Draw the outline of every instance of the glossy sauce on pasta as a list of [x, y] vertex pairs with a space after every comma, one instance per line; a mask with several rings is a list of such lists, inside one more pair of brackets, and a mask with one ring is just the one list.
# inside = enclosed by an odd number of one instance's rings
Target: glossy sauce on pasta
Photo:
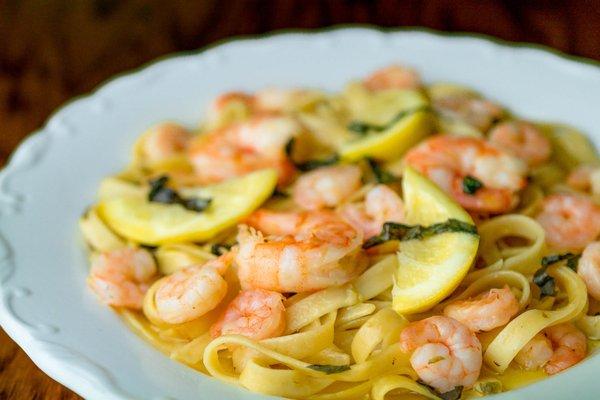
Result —
[[596, 249], [600, 230], [600, 159], [587, 137], [569, 126], [528, 121], [502, 106], [465, 87], [445, 83], [425, 84], [414, 69], [393, 65], [347, 85], [339, 94], [309, 89], [265, 89], [255, 93], [228, 92], [214, 100], [199, 127], [187, 128], [167, 122], [145, 132], [134, 146], [132, 163], [120, 173], [101, 181], [98, 202], [80, 219], [81, 230], [91, 250], [89, 285], [103, 303], [113, 306], [130, 328], [169, 357], [200, 372], [251, 391], [294, 399], [383, 399], [390, 393], [400, 398], [465, 399], [512, 390], [569, 368], [594, 352], [600, 338], [599, 298], [600, 256]]

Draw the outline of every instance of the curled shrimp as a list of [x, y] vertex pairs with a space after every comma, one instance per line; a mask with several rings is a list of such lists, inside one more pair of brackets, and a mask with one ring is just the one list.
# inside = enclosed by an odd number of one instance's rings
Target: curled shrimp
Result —
[[507, 324], [510, 320], [519, 310], [519, 303], [509, 287], [506, 285], [500, 289], [495, 288], [491, 289], [475, 299], [463, 300], [454, 302], [446, 306], [443, 311], [444, 315], [454, 319], [462, 323], [474, 332], [489, 331], [497, 327]]
[[552, 150], [550, 141], [541, 133], [539, 129], [532, 124], [525, 121], [509, 121], [497, 125], [490, 131], [489, 136], [490, 142], [525, 161], [531, 166], [539, 165], [547, 161], [550, 157]]
[[164, 123], [155, 127], [151, 130], [143, 138], [141, 150], [146, 160], [152, 163], [158, 162], [184, 152], [193, 137], [185, 128], [173, 123]]
[[233, 253], [229, 252], [202, 265], [195, 265], [180, 270], [166, 277], [160, 282], [155, 294], [155, 302], [158, 316], [165, 322], [175, 324], [190, 321], [203, 315], [217, 307], [227, 293], [227, 283], [222, 276], [226, 271], [233, 259]]
[[[207, 126], [211, 127], [220, 126], [225, 110], [239, 105], [244, 110], [246, 110], [250, 113], [254, 111], [254, 96], [243, 92], [228, 92], [217, 97], [209, 104], [205, 118]], [[247, 116], [244, 112], [243, 116]]]
[[479, 376], [482, 364], [482, 347], [476, 336], [468, 327], [453, 319], [443, 316], [435, 316], [411, 323], [400, 333], [400, 345], [404, 352], [412, 352], [410, 360], [412, 366], [420, 378], [427, 384], [435, 388], [438, 392], [443, 393], [453, 390], [456, 386], [470, 387], [474, 384]]
[[581, 165], [576, 168], [570, 172], [567, 178], [567, 184], [574, 189], [586, 192], [591, 190], [592, 184], [592, 174], [600, 170], [600, 168], [596, 166], [588, 165]]
[[150, 253], [143, 249], [126, 248], [102, 253], [93, 260], [87, 283], [103, 303], [114, 306], [118, 306], [141, 310], [144, 295], [156, 273], [157, 269], [154, 259]]
[[[339, 215], [332, 211], [298, 212], [276, 212], [265, 210], [258, 210], [246, 222], [259, 231], [244, 225], [240, 226], [238, 236], [239, 249], [236, 259], [238, 274], [242, 288], [259, 288], [282, 292], [302, 292], [318, 290], [348, 282], [364, 270], [363, 254], [361, 247], [363, 237], [360, 233], [342, 219]], [[272, 235], [265, 239], [263, 232]]]
[[293, 165], [287, 157], [284, 150], [286, 145], [292, 137], [299, 133], [301, 127], [293, 118], [280, 116], [260, 115], [254, 117], [247, 121], [235, 124], [213, 131], [194, 140], [190, 146], [188, 153], [200, 181], [207, 183], [212, 183], [238, 176], [263, 168], [274, 168], [278, 170], [280, 183], [289, 182], [295, 170]]
[[475, 94], [462, 92], [433, 99], [433, 105], [435, 109], [442, 113], [465, 122], [470, 125], [483, 132], [487, 131], [493, 123], [503, 117], [505, 111], [498, 105], [488, 100], [480, 98]]
[[515, 362], [523, 368], [527, 370], [536, 370], [541, 368], [552, 358], [553, 350], [551, 341], [543, 333], [538, 333], [518, 352], [515, 358]]
[[373, 91], [391, 89], [418, 89], [421, 85], [420, 75], [413, 69], [397, 65], [392, 65], [376, 71], [363, 80], [366, 88]]
[[551, 375], [555, 374], [579, 362], [585, 357], [587, 350], [587, 340], [584, 334], [576, 328], [571, 323], [564, 323], [550, 327], [545, 330], [546, 335], [552, 344], [553, 350], [552, 356], [546, 364], [544, 368], [545, 372]]
[[577, 272], [579, 276], [583, 279], [586, 285], [588, 293], [595, 299], [600, 301], [600, 242], [596, 241], [591, 243], [586, 246], [578, 263]]
[[[518, 159], [491, 145], [483, 139], [468, 137], [461, 137], [441, 135], [428, 139], [408, 152], [404, 159], [405, 164], [412, 166], [426, 175], [439, 186], [454, 197], [464, 208], [471, 211], [489, 213], [500, 213], [508, 211], [515, 207], [518, 201], [517, 192], [526, 186], [526, 166]], [[475, 191], [469, 193], [465, 191], [464, 181], [467, 176], [474, 177], [484, 185]]]
[[272, 87], [270, 88], [266, 88], [256, 92], [254, 100], [255, 108], [260, 112], [269, 112], [273, 113], [291, 111], [298, 107], [308, 103], [321, 95], [316, 91], [293, 88], [293, 89]]
[[365, 238], [369, 238], [380, 233], [382, 227], [385, 222], [400, 222], [404, 221], [404, 203], [397, 193], [384, 184], [378, 184], [366, 193], [363, 203], [351, 203], [344, 206], [340, 209], [340, 213], [356, 228], [361, 230]]
[[338, 165], [319, 168], [300, 176], [295, 183], [292, 190], [292, 197], [296, 204], [307, 210], [316, 210], [329, 207], [335, 207], [361, 187], [361, 171], [359, 167], [354, 165]]
[[585, 247], [589, 243], [595, 240], [600, 233], [600, 207], [595, 204], [589, 197], [572, 194], [553, 194], [545, 198], [542, 203], [541, 210], [536, 217], [537, 222], [542, 226], [546, 234], [546, 241], [549, 246], [555, 249], [579, 250]]
[[221, 335], [232, 334], [237, 334], [245, 336], [255, 340], [260, 340], [268, 338], [277, 337], [283, 334], [286, 325], [285, 312], [285, 308], [283, 304], [283, 296], [279, 293], [261, 289], [244, 290], [235, 298], [231, 302], [227, 307], [217, 322], [211, 327], [210, 332], [213, 338]]

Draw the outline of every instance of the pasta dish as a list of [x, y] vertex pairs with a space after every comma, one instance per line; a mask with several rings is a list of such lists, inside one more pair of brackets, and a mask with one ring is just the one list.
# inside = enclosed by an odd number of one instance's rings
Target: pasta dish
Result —
[[199, 127], [185, 127], [170, 121], [148, 129], [134, 144], [131, 163], [122, 171], [101, 181], [97, 201], [80, 219], [80, 228], [91, 252], [88, 285], [102, 303], [111, 306], [131, 329], [169, 357], [207, 375], [254, 392], [294, 399], [469, 399], [502, 392], [535, 382], [574, 366], [593, 352], [600, 338], [600, 159], [587, 137], [568, 125], [529, 121], [469, 88], [449, 83], [425, 84], [414, 69], [394, 64], [348, 84], [339, 94], [304, 88], [266, 88], [253, 93], [229, 92], [211, 102]]

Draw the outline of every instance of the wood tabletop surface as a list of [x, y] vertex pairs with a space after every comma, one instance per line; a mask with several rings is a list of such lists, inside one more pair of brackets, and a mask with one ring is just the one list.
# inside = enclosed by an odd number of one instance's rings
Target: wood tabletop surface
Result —
[[[89, 91], [114, 74], [132, 69], [158, 57], [175, 51], [197, 49], [221, 39], [238, 35], [257, 34], [284, 28], [317, 28], [346, 23], [367, 23], [385, 27], [422, 26], [445, 31], [461, 31], [482, 33], [508, 40], [543, 44], [570, 54], [600, 60], [600, 0], [563, 1], [553, 0], [506, 1], [494, 0], [422, 0], [398, 1], [336, 0], [322, 1], [304, 0], [254, 1], [216, 0], [182, 1], [102, 0], [87, 1], [53, 0], [0, 0], [0, 168], [6, 163], [10, 154], [25, 136], [41, 126], [53, 110], [72, 97]], [[34, 365], [23, 351], [0, 329], [0, 399], [80, 399], [76, 394], [49, 378]]]

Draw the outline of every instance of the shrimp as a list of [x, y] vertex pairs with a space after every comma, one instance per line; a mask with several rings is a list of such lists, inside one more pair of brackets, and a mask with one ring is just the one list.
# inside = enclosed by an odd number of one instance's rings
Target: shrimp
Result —
[[514, 360], [518, 364], [526, 370], [536, 370], [541, 368], [552, 358], [553, 352], [552, 343], [544, 334], [538, 333], [518, 352]]
[[361, 230], [366, 239], [379, 234], [385, 222], [400, 222], [404, 221], [404, 203], [397, 193], [384, 184], [379, 184], [368, 191], [363, 202], [348, 204], [341, 208], [340, 213], [350, 222], [352, 226]]
[[155, 294], [155, 302], [158, 315], [163, 321], [173, 324], [181, 323], [193, 320], [216, 308], [225, 296], [227, 292], [227, 283], [222, 276], [232, 262], [234, 256], [231, 251], [202, 265], [194, 265], [180, 270], [166, 277], [160, 282]]
[[280, 183], [288, 182], [293, 176], [295, 169], [293, 165], [286, 155], [284, 149], [289, 140], [300, 132], [301, 127], [293, 118], [261, 115], [256, 116], [245, 122], [238, 123], [213, 131], [194, 140], [190, 146], [188, 153], [200, 181], [207, 183], [217, 182], [263, 168], [274, 168], [278, 170]]
[[490, 142], [525, 161], [531, 166], [537, 166], [549, 160], [552, 150], [551, 143], [533, 124], [523, 121], [512, 121], [499, 124], [490, 131], [489, 138]]
[[581, 165], [576, 168], [570, 172], [567, 178], [567, 184], [574, 189], [586, 192], [590, 191], [592, 188], [592, 174], [596, 173], [596, 171], [600, 171], [600, 167], [589, 165]]
[[[504, 152], [482, 139], [471, 137], [459, 137], [443, 135], [439, 135], [426, 140], [408, 152], [404, 159], [404, 163], [413, 167], [426, 175], [444, 190], [450, 194], [465, 208], [470, 211], [488, 213], [500, 213], [508, 211], [515, 207], [518, 201], [517, 192], [526, 186], [526, 167], [519, 159]], [[467, 193], [464, 186], [466, 176], [474, 177], [484, 185], [472, 193]]]
[[312, 99], [315, 100], [322, 96], [320, 93], [316, 91], [301, 89], [289, 89], [272, 87], [274, 88], [267, 88], [256, 92], [254, 100], [254, 107], [260, 112], [275, 113], [292, 111], [297, 108], [310, 103]]
[[261, 289], [255, 289], [242, 291], [237, 297], [233, 299], [219, 319], [210, 329], [211, 336], [214, 338], [221, 335], [232, 334], [239, 334], [255, 340], [260, 340], [279, 336], [283, 334], [286, 325], [285, 312], [285, 308], [283, 304], [283, 296], [279, 293]]
[[93, 260], [87, 283], [96, 294], [102, 302], [108, 305], [124, 307], [135, 309], [141, 309], [144, 295], [156, 273], [157, 269], [154, 259], [150, 253], [143, 249], [126, 248], [102, 253]]
[[392, 65], [376, 71], [364, 79], [364, 84], [367, 89], [374, 91], [390, 89], [418, 89], [421, 85], [421, 81], [418, 73], [413, 69], [397, 65]]
[[578, 263], [577, 272], [580, 277], [584, 280], [588, 292], [592, 298], [600, 301], [600, 242], [596, 241], [591, 243], [586, 246]]
[[400, 344], [403, 352], [412, 352], [410, 361], [419, 378], [442, 394], [452, 390], [458, 386], [470, 387], [475, 383], [479, 376], [482, 364], [482, 347], [476, 336], [468, 327], [453, 319], [443, 316], [435, 316], [411, 323], [400, 333]]
[[328, 207], [335, 207], [361, 187], [361, 171], [359, 167], [355, 165], [340, 165], [319, 168], [315, 170], [302, 175], [296, 181], [292, 190], [292, 196], [294, 201], [302, 208], [308, 210], [316, 210]]
[[545, 372], [551, 375], [555, 374], [581, 361], [585, 356], [587, 352], [587, 340], [584, 334], [573, 325], [569, 323], [564, 323], [550, 327], [545, 330], [546, 335], [552, 343], [553, 347], [553, 355], [544, 367]]
[[254, 109], [254, 96], [243, 92], [229, 92], [221, 95], [214, 99], [208, 107], [205, 118], [207, 127], [213, 127], [220, 126], [224, 118], [226, 110], [236, 109], [235, 106], [239, 106], [243, 110], [247, 110], [250, 114]]
[[[265, 210], [257, 210], [246, 222], [260, 232], [245, 225], [240, 226], [237, 238], [239, 245], [236, 261], [238, 268], [238, 275], [243, 289], [259, 288], [282, 292], [302, 292], [318, 290], [348, 282], [360, 273], [365, 268], [364, 257], [361, 247], [363, 236], [333, 211], [295, 212], [277, 212]], [[267, 241], [261, 231], [271, 235]]]
[[546, 197], [543, 201], [541, 210], [536, 217], [537, 222], [542, 226], [546, 234], [546, 241], [549, 246], [555, 249], [575, 250], [579, 250], [583, 248], [589, 243], [595, 240], [600, 233], [600, 206], [596, 205], [590, 198], [585, 196], [572, 194], [554, 194]]
[[158, 162], [184, 152], [193, 137], [185, 128], [173, 123], [165, 123], [157, 126], [151, 130], [148, 134], [144, 136], [141, 147], [142, 152], [146, 160], [151, 163]]
[[507, 324], [510, 320], [519, 310], [519, 303], [509, 287], [506, 285], [500, 289], [493, 288], [477, 298], [473, 299], [457, 301], [446, 306], [443, 311], [444, 315], [454, 319], [462, 323], [475, 332], [489, 331], [497, 327]]
[[448, 114], [452, 117], [463, 121], [479, 130], [484, 132], [488, 130], [493, 123], [503, 117], [504, 111], [500, 106], [488, 100], [479, 98], [477, 95], [461, 93], [459, 94], [445, 96], [437, 99], [433, 99], [433, 107], [444, 114]]

